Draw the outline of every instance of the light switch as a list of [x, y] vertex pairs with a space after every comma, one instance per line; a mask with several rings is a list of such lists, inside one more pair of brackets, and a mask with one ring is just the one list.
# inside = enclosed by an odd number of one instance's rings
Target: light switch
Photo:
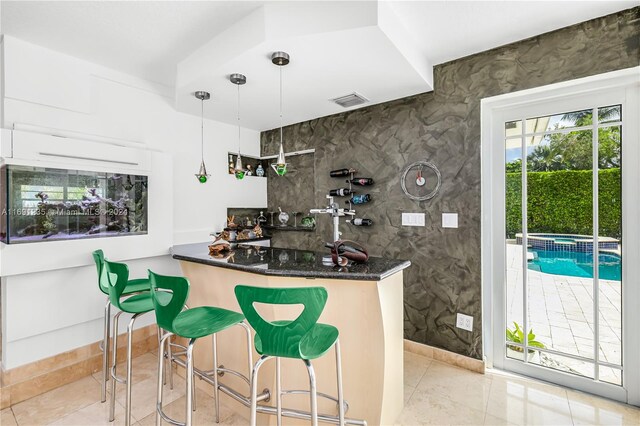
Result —
[[445, 228], [458, 228], [458, 214], [456, 213], [443, 213], [442, 216], [442, 227]]
[[426, 222], [424, 213], [402, 213], [402, 226], [420, 226], [424, 227]]

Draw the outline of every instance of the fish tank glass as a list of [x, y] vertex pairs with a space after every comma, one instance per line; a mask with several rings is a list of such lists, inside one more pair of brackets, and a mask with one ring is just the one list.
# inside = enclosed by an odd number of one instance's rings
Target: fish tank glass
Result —
[[59, 169], [51, 168], [5, 165], [0, 171], [0, 186], [2, 190], [2, 198], [0, 202], [0, 240], [6, 244], [10, 244], [147, 234], [148, 226], [148, 177], [138, 175]]

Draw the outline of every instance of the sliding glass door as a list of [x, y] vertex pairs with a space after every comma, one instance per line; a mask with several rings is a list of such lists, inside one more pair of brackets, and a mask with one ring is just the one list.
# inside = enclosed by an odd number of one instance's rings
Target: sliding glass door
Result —
[[[638, 172], [626, 168], [640, 167], [636, 162], [637, 144], [637, 116], [630, 115], [628, 109], [628, 88], [600, 90], [596, 93], [521, 104], [515, 107], [502, 109], [493, 119], [494, 159], [503, 158], [495, 167], [502, 193], [493, 195], [495, 208], [501, 208], [494, 226], [502, 226], [502, 232], [495, 230], [493, 244], [502, 246], [492, 252], [503, 259], [493, 263], [500, 268], [493, 274], [493, 363], [498, 367], [624, 401], [628, 400], [627, 383], [635, 387], [638, 380], [638, 357], [629, 357], [630, 349], [639, 347], [637, 325], [624, 320], [635, 316], [639, 300], [630, 300], [640, 282], [639, 277], [624, 272], [636, 269], [635, 265], [627, 265], [628, 242], [634, 247], [640, 235], [630, 235], [625, 225], [639, 217], [625, 204], [638, 205], [638, 182], [627, 181]], [[625, 159], [626, 151], [632, 152], [634, 162]], [[636, 185], [635, 192], [627, 189]]]

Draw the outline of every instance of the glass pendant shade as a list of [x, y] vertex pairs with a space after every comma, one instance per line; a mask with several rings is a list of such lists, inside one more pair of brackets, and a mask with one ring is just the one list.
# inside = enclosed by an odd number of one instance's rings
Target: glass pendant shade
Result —
[[202, 161], [200, 166], [199, 173], [195, 175], [197, 176], [199, 182], [202, 183], [206, 183], [210, 175], [208, 173], [207, 175], [206, 167], [204, 161]]
[[276, 173], [279, 176], [283, 176], [286, 174], [287, 170], [287, 165], [286, 161], [283, 147], [282, 143], [281, 143], [276, 163], [271, 165], [273, 169]]
[[244, 170], [242, 162], [241, 157], [242, 156], [238, 155], [235, 168], [234, 171], [236, 179], [241, 180], [245, 177], [246, 174], [246, 170]]

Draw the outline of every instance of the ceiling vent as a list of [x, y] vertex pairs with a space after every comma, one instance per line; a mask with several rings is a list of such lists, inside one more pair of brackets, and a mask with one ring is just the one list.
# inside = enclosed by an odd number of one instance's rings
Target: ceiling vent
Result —
[[363, 96], [355, 92], [347, 95], [332, 99], [330, 100], [344, 108], [348, 108], [354, 106], [363, 104], [369, 102], [369, 100]]

